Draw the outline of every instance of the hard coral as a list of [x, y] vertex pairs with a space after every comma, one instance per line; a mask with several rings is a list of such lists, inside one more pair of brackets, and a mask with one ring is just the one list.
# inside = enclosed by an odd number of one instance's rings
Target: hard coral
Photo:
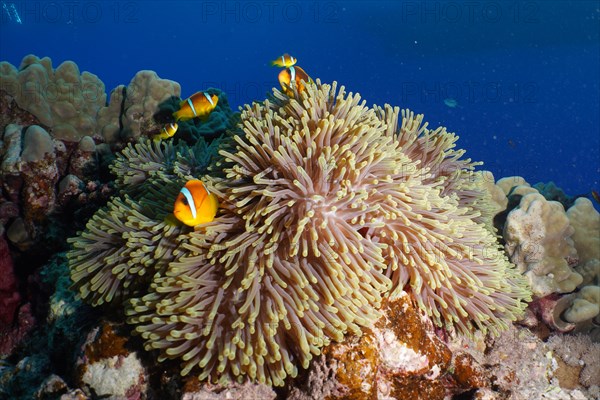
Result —
[[133, 77], [128, 86], [120, 85], [111, 91], [109, 105], [98, 110], [95, 130], [100, 133], [106, 142], [113, 144], [121, 140], [129, 140], [136, 139], [150, 131], [157, 131], [161, 128], [154, 117], [160, 110], [160, 104], [180, 95], [180, 84], [167, 79], [162, 79], [153, 71], [144, 70], [139, 72]]
[[[195, 370], [200, 378], [223, 382], [248, 379], [280, 386], [287, 376], [296, 376], [299, 366], [305, 367], [330, 341], [341, 341], [346, 333], [359, 334], [377, 318], [384, 295], [400, 293], [407, 284], [416, 303], [431, 316], [435, 323], [468, 334], [477, 328], [498, 332], [521, 312], [529, 295], [526, 283], [502, 253], [491, 230], [492, 202], [479, 177], [473, 178], [475, 164], [461, 158], [464, 152], [453, 150], [456, 138], [441, 128], [429, 132], [420, 117], [406, 111], [400, 124], [398, 108], [369, 109], [358, 95], [318, 82], [291, 98], [276, 90], [272, 99], [246, 106], [241, 116], [242, 132], [220, 150], [223, 160], [214, 164], [215, 175], [203, 177], [211, 191], [220, 198], [221, 210], [213, 222], [169, 236], [173, 251], [152, 253], [164, 231], [152, 229], [160, 218], [156, 210], [166, 211], [172, 176], [199, 176], [207, 171], [195, 166], [198, 156], [190, 161], [183, 146], [173, 158], [172, 152], [148, 151], [145, 163], [134, 162], [142, 152], [124, 153], [127, 160], [116, 163], [132, 200], [115, 200], [109, 225], [100, 223], [105, 214], [94, 218], [85, 233], [72, 241], [84, 244], [70, 254], [74, 281], [92, 302], [109, 301], [130, 280], [142, 282], [141, 289], [125, 293], [128, 322], [135, 325], [147, 348], [160, 350], [160, 359], [181, 358], [183, 375]], [[139, 281], [140, 263], [162, 263]], [[147, 176], [153, 189], [138, 190]], [[166, 195], [146, 200], [157, 191]]]
[[52, 68], [52, 61], [47, 56], [41, 59], [33, 55], [24, 57], [18, 69], [7, 62], [0, 62], [0, 85], [9, 95], [15, 99], [19, 107], [30, 112], [51, 132], [53, 137], [64, 141], [77, 142], [84, 135], [89, 134], [93, 131], [97, 112], [105, 103], [106, 97], [104, 84], [94, 75], [86, 71], [80, 73], [78, 66], [72, 61], [65, 61], [55, 69]]
[[561, 204], [554, 201], [546, 201], [543, 196], [535, 191], [523, 196], [518, 207], [509, 213], [504, 230], [504, 236], [506, 243], [506, 250], [521, 272], [528, 278], [535, 296], [542, 297], [554, 292], [563, 293], [571, 292], [581, 283], [583, 278], [571, 268], [567, 260], [571, 258], [576, 258], [577, 254], [571, 237], [574, 232]]
[[600, 285], [600, 213], [594, 209], [592, 202], [586, 198], [578, 198], [574, 203], [574, 205], [567, 210], [567, 215], [574, 232], [572, 236], [579, 260], [579, 265], [575, 268], [582, 276], [584, 280], [584, 284]]

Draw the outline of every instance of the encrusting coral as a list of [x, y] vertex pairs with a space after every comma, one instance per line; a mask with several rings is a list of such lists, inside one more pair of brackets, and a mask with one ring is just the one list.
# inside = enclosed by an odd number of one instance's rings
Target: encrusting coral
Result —
[[[221, 160], [214, 160], [210, 177], [185, 156], [186, 149], [170, 151], [167, 144], [160, 152], [145, 145], [133, 152], [131, 146], [114, 166], [123, 194], [91, 220], [85, 231], [71, 241], [76, 248], [69, 254], [73, 279], [83, 297], [95, 304], [119, 298], [124, 301], [128, 320], [145, 341], [146, 348], [160, 350], [160, 359], [175, 358], [182, 360], [182, 374], [197, 371], [201, 380], [252, 380], [278, 386], [308, 364], [331, 340], [341, 341], [346, 333], [358, 334], [377, 319], [383, 296], [397, 296], [404, 287], [437, 324], [469, 335], [474, 329], [498, 333], [521, 313], [530, 295], [526, 280], [515, 270], [499, 247], [491, 227], [493, 203], [473, 169], [476, 164], [462, 159], [463, 151], [453, 149], [456, 137], [442, 129], [428, 130], [420, 117], [403, 110], [401, 123], [399, 109], [366, 107], [360, 96], [318, 81], [292, 99], [275, 89], [272, 99], [246, 106], [241, 115], [241, 131], [222, 146]], [[221, 208], [214, 221], [191, 229], [186, 227], [159, 228], [172, 205], [177, 179], [189, 174], [203, 179], [210, 191], [218, 196]], [[142, 154], [146, 150], [145, 163], [136, 161]], [[168, 252], [159, 244], [168, 241]]]

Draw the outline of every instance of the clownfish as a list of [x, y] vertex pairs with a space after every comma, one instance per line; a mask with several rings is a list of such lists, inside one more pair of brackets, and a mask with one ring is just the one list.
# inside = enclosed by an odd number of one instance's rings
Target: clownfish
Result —
[[215, 108], [218, 102], [218, 95], [211, 95], [205, 92], [198, 92], [187, 99], [180, 102], [180, 109], [172, 114], [176, 121], [186, 121], [195, 118], [199, 118], [204, 121], [207, 120], [210, 114]]
[[297, 60], [297, 59], [287, 53], [285, 53], [285, 54], [271, 62], [271, 66], [274, 66], [287, 68], [292, 66], [296, 64]]
[[159, 133], [153, 136], [154, 141], [158, 141], [170, 138], [174, 136], [178, 129], [178, 125], [175, 121], [175, 123], [168, 123], [170, 124], [164, 126]]
[[210, 193], [201, 180], [189, 180], [181, 190], [175, 201], [173, 215], [180, 221], [189, 226], [194, 226], [212, 221], [215, 217], [218, 207], [218, 201], [215, 195]]
[[281, 86], [284, 93], [290, 97], [293, 97], [294, 87], [300, 94], [305, 88], [305, 83], [312, 83], [312, 80], [302, 68], [297, 66], [292, 66], [285, 69], [280, 72], [278, 78]]

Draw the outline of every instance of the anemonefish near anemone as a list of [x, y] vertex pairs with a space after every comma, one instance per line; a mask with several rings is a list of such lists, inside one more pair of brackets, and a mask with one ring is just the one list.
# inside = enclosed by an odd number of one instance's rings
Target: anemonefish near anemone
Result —
[[159, 133], [153, 136], [154, 141], [158, 141], [170, 138], [174, 136], [178, 129], [178, 124], [175, 122], [164, 126]]
[[218, 207], [218, 201], [216, 196], [208, 191], [202, 181], [195, 179], [187, 182], [178, 195], [175, 201], [173, 215], [180, 221], [189, 226], [194, 226], [212, 221], [215, 217]]
[[294, 87], [300, 94], [305, 88], [305, 83], [312, 83], [312, 79], [308, 75], [301, 67], [297, 66], [292, 66], [285, 69], [280, 72], [278, 78], [283, 91], [287, 96], [293, 97], [294, 91]]
[[297, 60], [297, 59], [287, 53], [285, 53], [285, 54], [271, 62], [271, 66], [274, 66], [287, 68], [292, 66], [296, 64]]
[[199, 118], [202, 120], [206, 120], [217, 105], [218, 101], [218, 96], [213, 94], [213, 95], [202, 91], [196, 93], [187, 99], [182, 101], [181, 101], [179, 110], [173, 113], [173, 117], [178, 121], [186, 121], [195, 118]]

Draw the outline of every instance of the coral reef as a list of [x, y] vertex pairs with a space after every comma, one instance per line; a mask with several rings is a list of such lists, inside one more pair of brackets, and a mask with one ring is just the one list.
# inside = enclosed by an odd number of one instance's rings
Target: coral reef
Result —
[[542, 399], [581, 400], [595, 398], [600, 394], [597, 383], [586, 380], [587, 373], [575, 378], [577, 384], [569, 384], [565, 378], [565, 371], [561, 369], [561, 359], [571, 343], [577, 343], [578, 350], [590, 351], [590, 357], [585, 358], [582, 353], [573, 356], [571, 363], [574, 361], [591, 373], [597, 367], [593, 358], [600, 348], [597, 344], [593, 345], [589, 342], [589, 338], [560, 335], [554, 335], [545, 343], [527, 329], [513, 327], [482, 347], [469, 342], [462, 338], [457, 342], [451, 343], [450, 347], [454, 350], [458, 348], [468, 351], [478, 363], [482, 365], [489, 376], [493, 391], [487, 398], [519, 400]]
[[195, 379], [193, 383], [189, 381], [184, 387], [181, 400], [219, 400], [223, 399], [234, 400], [246, 400], [250, 399], [271, 400], [275, 400], [278, 396], [271, 387], [261, 384], [243, 383], [245, 384], [231, 383], [227, 385], [214, 385], [208, 384], [200, 385]]
[[[6, 62], [0, 63], [0, 126], [1, 138], [0, 145], [2, 198], [0, 202], [0, 219], [10, 234], [11, 242], [23, 251], [34, 245], [42, 244], [45, 250], [40, 255], [63, 249], [62, 241], [49, 236], [61, 236], [52, 230], [71, 230], [70, 234], [81, 228], [78, 222], [83, 221], [109, 198], [111, 192], [108, 164], [114, 158], [110, 149], [122, 149], [128, 141], [155, 134], [165, 122], [172, 119], [171, 115], [178, 105], [179, 83], [159, 78], [153, 71], [139, 71], [127, 86], [120, 86], [112, 91], [112, 101], [107, 105], [103, 84], [96, 76], [87, 72], [80, 73], [75, 63], [68, 60], [53, 70], [51, 59], [27, 55], [17, 68]], [[190, 120], [182, 135], [190, 143], [196, 143], [195, 137], [200, 135], [213, 136], [222, 133], [237, 122], [238, 114], [231, 111], [225, 95], [216, 89], [211, 89], [222, 97], [217, 109], [205, 124]], [[74, 230], [68, 226], [71, 221], [75, 224]]]
[[[43, 386], [43, 382], [53, 373], [65, 370], [66, 366], [60, 364], [74, 359], [73, 350], [78, 347], [78, 342], [94, 320], [89, 307], [83, 305], [80, 301], [75, 299], [75, 293], [69, 289], [70, 283], [68, 268], [63, 255], [56, 255], [32, 277], [38, 282], [29, 290], [37, 293], [36, 297], [26, 304], [20, 307], [17, 319], [10, 328], [11, 332], [1, 332], [3, 366], [0, 370], [0, 397], [14, 399], [32, 399], [36, 391]], [[38, 326], [34, 327], [33, 314], [39, 316]], [[25, 333], [36, 332], [25, 339]]]
[[54, 144], [49, 134], [41, 127], [33, 125], [25, 131], [21, 156], [20, 171], [23, 178], [23, 184], [21, 195], [24, 202], [23, 214], [26, 221], [37, 222], [41, 221], [49, 214], [53, 211], [55, 202], [55, 190], [54, 188], [58, 181], [58, 169], [56, 163], [56, 156], [54, 150]]
[[8, 244], [3, 234], [0, 237], [0, 322], [4, 328], [12, 325], [20, 300], [20, 296], [17, 285], [13, 263]]
[[106, 97], [104, 84], [99, 80], [97, 76], [87, 72], [80, 73], [76, 64], [71, 61], [66, 61], [53, 70], [51, 60], [47, 57], [40, 59], [33, 55], [28, 55], [22, 61], [18, 69], [6, 62], [0, 63], [0, 88], [14, 98], [19, 107], [33, 114], [40, 122], [43, 127], [51, 130], [52, 136], [60, 140], [71, 142], [77, 142], [85, 135], [93, 135], [96, 116], [99, 109], [105, 105]]
[[560, 188], [553, 182], [544, 183], [540, 182], [533, 185], [533, 187], [549, 201], [556, 201], [562, 204], [565, 209], [568, 209], [572, 207], [577, 198], [568, 195]]
[[121, 85], [111, 90], [110, 100], [107, 106], [98, 110], [95, 130], [103, 137], [105, 142], [113, 144], [120, 141], [132, 141], [147, 133], [161, 130], [160, 121], [156, 121], [155, 115], [160, 113], [162, 104], [180, 96], [181, 89], [178, 83], [170, 80], [162, 79], [153, 71], [139, 71], [132, 79], [128, 86]]
[[[148, 135], [161, 122], [151, 119], [159, 110], [167, 92], [169, 97], [178, 85], [170, 81], [161, 80], [152, 72], [141, 73], [132, 80], [124, 110], [110, 116], [105, 115], [106, 97], [104, 85], [96, 76], [87, 72], [80, 73], [75, 63], [68, 60], [53, 70], [51, 59], [25, 56], [18, 69], [7, 62], [0, 63], [0, 186], [2, 191], [0, 199], [0, 229], [11, 246], [11, 257], [19, 273], [16, 285], [20, 292], [20, 310], [14, 326], [3, 326], [3, 348], [12, 349], [32, 326], [36, 305], [29, 303], [36, 294], [29, 291], [30, 282], [53, 254], [66, 248], [66, 237], [71, 236], [81, 229], [89, 218], [113, 193], [108, 165], [114, 157], [110, 146], [121, 149], [129, 135], [123, 134], [116, 138], [117, 142], [108, 143], [98, 130], [100, 114], [105, 118], [100, 121], [105, 124], [125, 125], [125, 129], [140, 135]], [[6, 315], [10, 313], [7, 303]]]
[[22, 297], [19, 291], [18, 282], [15, 272], [14, 265], [8, 244], [3, 232], [0, 232], [0, 357], [10, 354], [24, 337], [30, 332], [34, 324], [35, 320], [32, 315], [31, 308], [31, 304], [21, 304]]
[[[586, 199], [572, 199], [552, 184], [531, 186], [518, 176], [495, 180], [455, 148], [457, 137], [443, 128], [429, 129], [422, 116], [388, 106], [368, 108], [358, 95], [318, 82], [290, 98], [277, 91], [265, 102], [246, 107], [241, 115], [231, 112], [224, 92], [208, 89], [219, 96], [219, 105], [206, 122], [192, 120], [181, 124], [178, 141], [147, 141], [177, 108], [178, 85], [143, 70], [127, 85], [115, 90], [109, 106], [86, 105], [82, 115], [93, 122], [91, 130], [70, 129], [82, 121], [68, 116], [69, 107], [44, 97], [48, 109], [31, 108], [2, 87], [0, 97], [2, 196], [0, 203], [0, 272], [0, 352], [0, 397], [15, 399], [155, 398], [206, 399], [234, 398], [347, 399], [377, 398], [579, 399], [600, 397], [597, 367], [599, 232], [599, 217]], [[552, 293], [535, 299], [520, 323], [530, 328], [512, 327], [529, 297], [526, 284], [496, 244], [496, 234], [517, 225], [520, 243], [542, 243], [554, 257], [584, 279], [571, 293]], [[199, 177], [220, 197], [223, 206], [214, 222], [191, 229], [169, 218], [174, 199], [182, 184]], [[58, 244], [66, 233], [56, 229], [58, 219], [80, 229], [93, 213], [82, 232], [70, 240], [73, 247], [67, 255], [58, 254], [44, 268], [37, 268], [41, 244], [54, 235]], [[26, 58], [29, 66], [20, 71], [2, 62], [1, 71], [32, 89], [39, 76], [55, 79], [49, 59]], [[82, 85], [86, 79], [68, 62], [58, 75], [74, 77], [62, 87]], [[533, 221], [529, 212], [554, 207], [557, 224]], [[71, 285], [85, 301], [99, 308], [91, 309], [76, 298]], [[34, 178], [33, 169], [40, 168], [46, 182]], [[116, 196], [96, 213], [98, 206], [114, 192]], [[117, 179], [109, 184], [108, 166]], [[557, 199], [564, 207], [547, 206]], [[563, 234], [547, 235], [555, 227]], [[73, 98], [88, 96], [84, 89]], [[542, 231], [548, 243], [535, 235]], [[585, 335], [561, 334], [572, 330]]]
[[567, 216], [571, 225], [574, 230], [572, 237], [577, 252], [579, 263], [574, 269], [583, 276], [583, 285], [593, 284], [600, 285], [600, 213], [594, 209], [592, 202], [586, 198], [578, 198], [574, 203], [567, 211]]
[[[56, 226], [64, 226], [67, 221], [64, 215], [69, 213], [69, 206], [76, 203], [80, 205], [102, 203], [110, 194], [109, 186], [98, 181], [98, 157], [95, 144], [91, 137], [85, 135], [79, 142], [71, 145], [72, 151], [68, 151], [64, 142], [55, 139], [44, 129], [36, 124], [26, 127], [10, 124], [5, 127], [0, 148], [2, 180], [3, 205], [11, 204], [14, 209], [2, 222], [8, 226], [8, 231], [11, 242], [23, 250], [40, 243], [45, 247], [61, 246], [48, 237], [50, 230], [50, 221], [56, 222]], [[67, 176], [71, 177], [65, 182]]]
[[598, 361], [600, 358], [600, 344], [592, 342], [589, 335], [576, 334], [578, 335], [555, 335], [549, 338], [547, 344], [550, 349], [564, 361], [569, 367], [574, 368], [578, 371], [575, 375], [577, 381], [570, 386], [575, 386], [579, 383], [587, 388], [595, 388], [596, 392], [600, 391], [600, 365]]
[[[142, 136], [151, 136], [157, 133], [164, 124], [172, 121], [172, 113], [178, 109], [181, 90], [179, 83], [166, 79], [162, 79], [153, 71], [139, 71], [127, 85], [119, 85], [111, 91], [108, 104], [104, 85], [96, 76], [87, 72], [80, 73], [76, 63], [67, 60], [54, 70], [50, 58], [46, 57], [41, 59], [33, 55], [27, 55], [18, 68], [7, 62], [0, 62], [0, 108], [3, 112], [0, 121], [1, 130], [11, 122], [25, 126], [39, 125], [48, 131], [53, 139], [68, 143], [77, 143], [86, 136], [93, 138], [96, 143], [102, 142], [110, 144], [113, 149], [121, 149], [126, 142], [135, 141]], [[207, 121], [192, 120], [181, 124], [179, 135], [190, 142], [197, 137], [215, 138], [223, 134], [238, 122], [239, 116], [231, 110], [224, 92], [211, 88], [206, 91], [219, 96], [219, 103]], [[4, 120], [8, 115], [12, 120]]]

